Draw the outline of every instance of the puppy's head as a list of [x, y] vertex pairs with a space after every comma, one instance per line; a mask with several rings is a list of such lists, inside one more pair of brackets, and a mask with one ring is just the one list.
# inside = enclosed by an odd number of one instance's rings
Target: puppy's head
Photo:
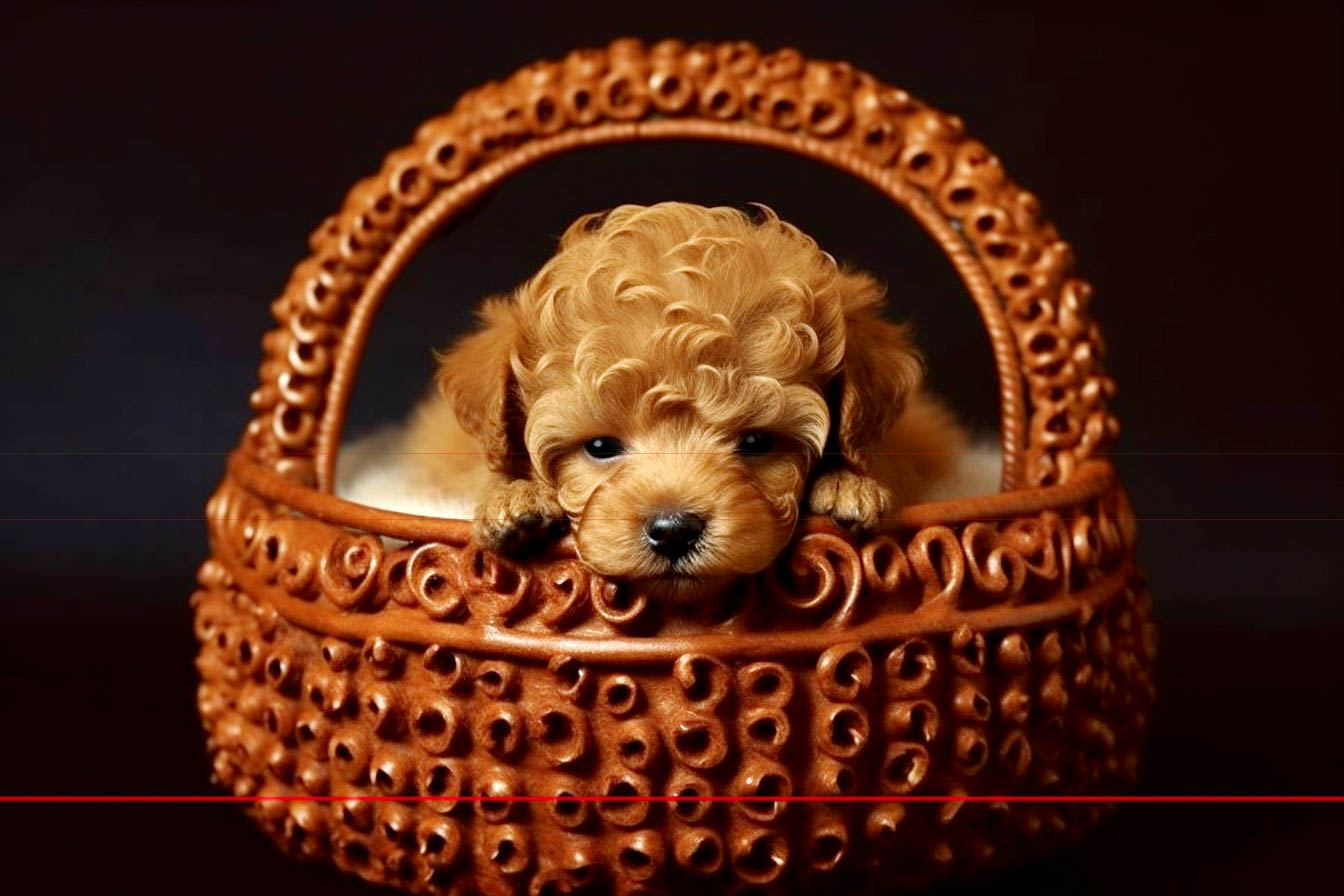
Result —
[[515, 476], [529, 474], [552, 485], [571, 520], [581, 558], [603, 574], [638, 581], [649, 593], [671, 600], [694, 598], [768, 565], [791, 538], [810, 471], [823, 452], [839, 454], [858, 469], [918, 383], [921, 367], [904, 329], [879, 319], [882, 289], [867, 275], [843, 270], [809, 238], [765, 209], [755, 219], [735, 209], [664, 203], [648, 207], [628, 206], [581, 219], [564, 234], [557, 254], [511, 297], [486, 304], [483, 329], [446, 356], [439, 379], [463, 426], [480, 440], [497, 469]]

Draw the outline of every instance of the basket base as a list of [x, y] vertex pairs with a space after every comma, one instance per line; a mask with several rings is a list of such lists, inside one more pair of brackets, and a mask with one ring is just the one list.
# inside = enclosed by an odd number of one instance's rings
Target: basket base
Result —
[[[360, 644], [328, 638], [290, 624], [239, 589], [213, 560], [193, 601], [201, 646], [199, 702], [217, 780], [236, 794], [259, 797], [249, 811], [267, 833], [295, 857], [327, 860], [368, 880], [426, 893], [563, 893], [591, 883], [624, 892], [852, 886], [910, 887], [1050, 849], [1083, 833], [1107, 810], [1102, 804], [977, 801], [988, 795], [1117, 793], [1133, 783], [1151, 701], [1155, 630], [1138, 575], [1087, 617], [1030, 628], [944, 634], [831, 648], [813, 661], [724, 662], [709, 656], [686, 656], [667, 667], [627, 671], [554, 658], [548, 663], [442, 649], [410, 650], [376, 638]], [[775, 799], [792, 793], [826, 797], [815, 803]], [[711, 795], [752, 798], [726, 804], [695, 799]], [[522, 794], [552, 799], [544, 803], [510, 800]]]

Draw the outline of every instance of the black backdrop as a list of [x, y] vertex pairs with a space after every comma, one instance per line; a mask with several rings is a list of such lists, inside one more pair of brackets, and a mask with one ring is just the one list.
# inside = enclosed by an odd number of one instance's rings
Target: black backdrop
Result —
[[[1340, 306], [1341, 13], [1336, 6], [1286, 2], [1241, 9], [1226, 4], [776, 3], [760, 4], [189, 5], [162, 3], [23, 6], [5, 13], [0, 130], [0, 294], [3, 298], [0, 556], [5, 597], [0, 646], [0, 793], [209, 793], [194, 707], [187, 597], [205, 546], [201, 507], [245, 421], [268, 310], [312, 227], [392, 148], [465, 89], [524, 63], [622, 35], [739, 38], [850, 61], [958, 115], [1042, 201], [1095, 285], [1124, 427], [1119, 467], [1143, 522], [1141, 551], [1164, 627], [1161, 703], [1144, 793], [1339, 793], [1344, 601], [1341, 597]], [[554, 160], [511, 181], [471, 218], [432, 241], [393, 290], [353, 397], [356, 428], [404, 413], [430, 373], [429, 349], [461, 328], [479, 296], [512, 286], [546, 257], [559, 230], [578, 213], [627, 201], [767, 202], [839, 255], [878, 272], [931, 355], [934, 382], [979, 427], [994, 426], [993, 367], [970, 302], [925, 235], [866, 186], [813, 164], [761, 151], [690, 144], [612, 148]], [[0, 807], [6, 867], [47, 891], [132, 886], [145, 892], [282, 887], [358, 892], [357, 883], [280, 860], [231, 807]], [[1129, 806], [1085, 846], [1006, 876], [1000, 885], [1057, 892], [1252, 886], [1314, 879], [1344, 830], [1338, 808]]]

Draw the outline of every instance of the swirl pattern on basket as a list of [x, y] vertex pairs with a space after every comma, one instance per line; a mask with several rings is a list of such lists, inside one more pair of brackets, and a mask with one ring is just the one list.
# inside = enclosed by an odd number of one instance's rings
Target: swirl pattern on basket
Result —
[[[802, 533], [771, 569], [739, 583], [712, 606], [700, 608], [698, 622], [724, 631], [844, 629], [893, 613], [931, 618], [952, 612], [1068, 600], [1107, 575], [1123, 571], [1133, 554], [1135, 521], [1123, 491], [1113, 483], [1071, 506], [1044, 508], [1031, 515], [923, 526], [911, 532], [884, 532], [858, 541], [827, 530]], [[568, 553], [521, 563], [469, 542], [464, 528], [461, 540], [386, 547], [381, 539], [298, 515], [226, 479], [206, 507], [216, 557], [257, 596], [305, 601], [332, 611], [375, 616], [387, 606], [400, 606], [429, 621], [540, 632], [578, 632], [595, 639], [617, 634], [656, 635], [668, 625], [657, 602], [589, 569]]]

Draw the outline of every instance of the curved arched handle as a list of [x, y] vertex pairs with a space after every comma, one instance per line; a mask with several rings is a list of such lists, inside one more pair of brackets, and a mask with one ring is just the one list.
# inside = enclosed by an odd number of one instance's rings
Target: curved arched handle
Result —
[[1000, 384], [1004, 489], [1063, 483], [1081, 461], [1115, 436], [1119, 426], [1106, 407], [1115, 387], [1100, 367], [1101, 338], [1088, 312], [1089, 286], [1071, 276], [1072, 252], [1040, 214], [1036, 199], [1006, 178], [997, 159], [981, 144], [964, 136], [960, 119], [938, 112], [844, 63], [809, 61], [790, 48], [763, 55], [750, 43], [686, 45], [668, 40], [650, 47], [626, 38], [602, 50], [575, 51], [562, 62], [539, 62], [464, 95], [450, 113], [422, 124], [412, 145], [389, 154], [380, 173], [355, 185], [339, 214], [325, 221], [310, 239], [313, 254], [296, 267], [285, 291], [271, 306], [280, 326], [265, 335], [260, 387], [252, 394], [254, 417], [244, 437], [244, 449], [295, 480], [330, 490], [353, 379], [373, 318], [391, 282], [430, 234], [509, 175], [548, 156], [588, 146], [639, 140], [704, 139], [782, 149], [843, 169], [873, 184], [918, 219], [949, 257], [975, 301], [990, 335]]

